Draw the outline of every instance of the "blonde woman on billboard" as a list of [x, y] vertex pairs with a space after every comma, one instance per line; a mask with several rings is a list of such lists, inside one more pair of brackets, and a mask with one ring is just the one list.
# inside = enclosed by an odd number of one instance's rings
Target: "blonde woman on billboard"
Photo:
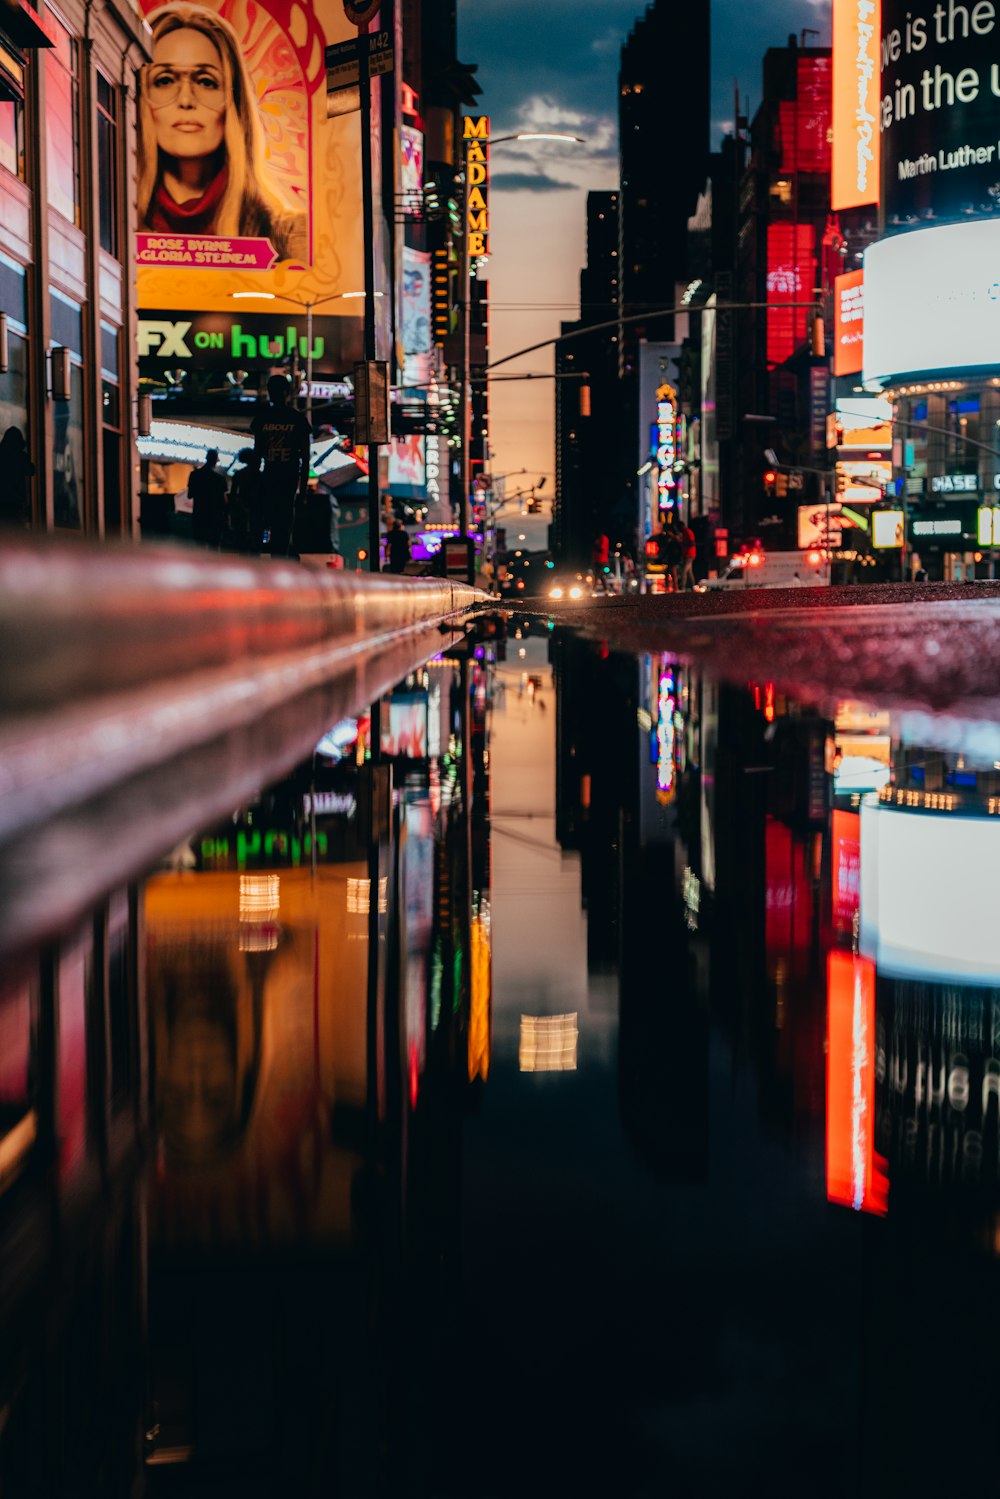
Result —
[[142, 70], [139, 105], [139, 176], [138, 193], [140, 228], [153, 233], [262, 237], [271, 240], [279, 259], [304, 259], [307, 253], [306, 216], [291, 209], [268, 181], [262, 133], [253, 89], [234, 29], [216, 13], [198, 4], [170, 3], [150, 15], [153, 61]]

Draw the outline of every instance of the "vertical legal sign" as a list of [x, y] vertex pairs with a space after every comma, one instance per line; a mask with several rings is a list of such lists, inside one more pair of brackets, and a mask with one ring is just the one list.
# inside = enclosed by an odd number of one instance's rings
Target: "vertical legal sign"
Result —
[[879, 97], [879, 57], [881, 0], [833, 0], [833, 87], [831, 207], [836, 211], [878, 203], [880, 188]]
[[657, 389], [657, 416], [654, 430], [656, 443], [655, 458], [658, 471], [657, 486], [659, 507], [661, 511], [672, 508], [675, 504], [677, 483], [674, 465], [677, 459], [676, 428], [677, 416], [677, 394], [673, 386], [665, 383]]
[[463, 133], [466, 151], [467, 192], [466, 197], [466, 232], [468, 236], [468, 252], [470, 261], [489, 255], [489, 209], [488, 205], [490, 120], [488, 116], [472, 117], [467, 115], [463, 122]]

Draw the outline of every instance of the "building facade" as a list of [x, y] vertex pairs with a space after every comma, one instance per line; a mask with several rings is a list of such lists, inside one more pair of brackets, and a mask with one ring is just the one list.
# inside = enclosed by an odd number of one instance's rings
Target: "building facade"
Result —
[[138, 422], [134, 238], [135, 208], [136, 71], [149, 59], [149, 29], [132, 4], [64, 2], [38, 17], [27, 4], [5, 8], [0, 21], [0, 303], [4, 316], [0, 361], [0, 427], [21, 429], [34, 470], [24, 508], [24, 523], [64, 535], [131, 538], [138, 529], [135, 438]]

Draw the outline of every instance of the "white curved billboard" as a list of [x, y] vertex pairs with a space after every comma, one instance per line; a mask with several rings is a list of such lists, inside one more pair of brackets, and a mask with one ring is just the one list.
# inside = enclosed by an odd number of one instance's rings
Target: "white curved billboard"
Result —
[[986, 219], [913, 231], [877, 242], [865, 252], [864, 383], [891, 383], [903, 377], [1000, 368], [1000, 221]]

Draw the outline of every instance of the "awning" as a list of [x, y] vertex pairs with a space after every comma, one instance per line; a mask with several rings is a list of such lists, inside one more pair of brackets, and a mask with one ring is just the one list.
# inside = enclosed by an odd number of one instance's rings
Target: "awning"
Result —
[[26, 50], [55, 46], [55, 37], [51, 33], [46, 22], [26, 0], [0, 0], [0, 30], [16, 47]]

